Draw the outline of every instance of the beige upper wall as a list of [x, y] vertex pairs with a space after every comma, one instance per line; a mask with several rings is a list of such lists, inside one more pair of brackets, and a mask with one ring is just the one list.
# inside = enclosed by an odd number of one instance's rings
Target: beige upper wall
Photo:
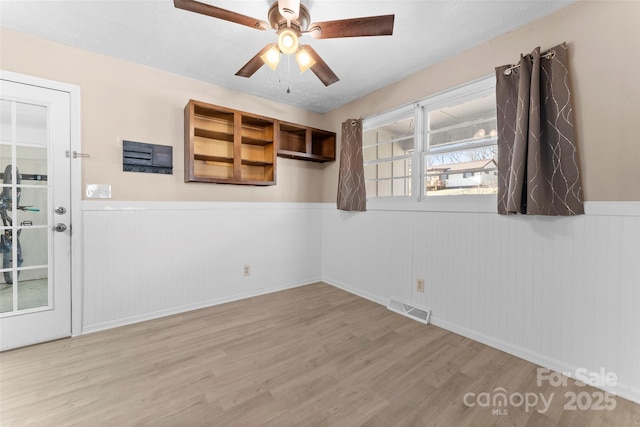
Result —
[[[518, 62], [520, 53], [528, 53], [537, 46], [546, 49], [566, 41], [569, 48], [569, 58], [573, 80], [576, 133], [581, 161], [585, 199], [589, 201], [640, 201], [640, 1], [581, 1], [560, 11], [462, 53], [403, 80], [328, 113], [328, 125], [340, 130], [340, 123], [348, 118], [365, 117], [403, 105], [493, 73], [496, 66]], [[336, 196], [337, 164], [325, 172], [324, 201], [334, 201]]]
[[[138, 65], [54, 43], [4, 29], [0, 33], [0, 68], [8, 70], [79, 85], [82, 93], [82, 150], [91, 154], [91, 158], [83, 160], [83, 184], [107, 183], [112, 185], [114, 200], [218, 200], [241, 201], [335, 201], [338, 175], [338, 162], [324, 165], [286, 159], [278, 159], [278, 184], [269, 188], [183, 182], [183, 107], [190, 98], [338, 132], [342, 121], [348, 118], [364, 117], [400, 106], [493, 73], [496, 66], [516, 62], [520, 54], [529, 52], [537, 46], [546, 49], [564, 41], [568, 42], [575, 97], [576, 124], [586, 201], [640, 201], [640, 158], [640, 134], [637, 130], [640, 111], [640, 1], [581, 1], [558, 12], [464, 52], [405, 79], [324, 115], [317, 114]], [[174, 146], [174, 175], [168, 176], [121, 172], [121, 142], [124, 139]]]
[[[88, 184], [111, 184], [113, 200], [154, 200], [279, 201], [322, 202], [322, 187], [325, 165], [288, 159], [278, 159], [277, 172], [277, 185], [265, 187], [200, 183], [184, 183], [183, 109], [190, 98], [214, 104], [323, 129], [334, 130], [325, 126], [325, 116], [264, 99], [246, 95], [219, 87], [132, 63], [85, 51], [5, 29], [0, 30], [0, 69], [78, 85], [81, 90], [81, 123], [82, 151], [90, 154], [91, 158], [83, 159], [83, 187]], [[122, 139], [173, 146], [174, 154], [174, 175], [162, 175], [122, 172]]]

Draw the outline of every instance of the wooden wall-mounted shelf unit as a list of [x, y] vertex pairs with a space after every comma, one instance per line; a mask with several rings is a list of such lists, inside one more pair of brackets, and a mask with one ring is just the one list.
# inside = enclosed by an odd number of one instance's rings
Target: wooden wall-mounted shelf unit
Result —
[[280, 140], [277, 154], [281, 157], [318, 162], [328, 162], [335, 161], [336, 133], [284, 122], [279, 122], [279, 134]]
[[274, 185], [276, 181], [276, 156], [316, 162], [326, 162], [335, 161], [336, 133], [280, 121], [275, 119], [247, 113], [190, 99], [184, 110], [185, 124], [185, 182], [203, 182], [256, 185]]
[[185, 118], [185, 182], [205, 182], [254, 185], [274, 185], [276, 181], [276, 144], [273, 119], [242, 112], [197, 101], [190, 100], [184, 110]]

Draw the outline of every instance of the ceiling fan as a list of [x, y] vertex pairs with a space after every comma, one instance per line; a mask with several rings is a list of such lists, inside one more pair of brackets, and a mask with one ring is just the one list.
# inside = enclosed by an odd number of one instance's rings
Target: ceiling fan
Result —
[[393, 35], [394, 15], [384, 15], [311, 23], [308, 8], [298, 0], [277, 0], [271, 6], [268, 12], [268, 22], [264, 21], [194, 0], [174, 0], [174, 6], [181, 9], [236, 23], [260, 30], [274, 29], [278, 35], [278, 41], [267, 45], [245, 64], [235, 75], [249, 78], [265, 63], [275, 70], [280, 60], [281, 54], [295, 54], [299, 69], [303, 72], [310, 68], [326, 87], [340, 80], [336, 75], [309, 44], [299, 45], [299, 38], [305, 34], [317, 39]]

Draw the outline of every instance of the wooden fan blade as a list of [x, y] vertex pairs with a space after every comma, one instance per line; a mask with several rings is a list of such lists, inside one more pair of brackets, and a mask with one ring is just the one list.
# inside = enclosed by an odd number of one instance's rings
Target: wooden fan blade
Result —
[[326, 87], [340, 80], [337, 76], [317, 53], [310, 45], [304, 45], [300, 47], [308, 52], [315, 62], [311, 69], [314, 73], [322, 82]]
[[268, 44], [262, 49], [243, 66], [235, 75], [238, 76], [249, 78], [259, 69], [265, 64], [261, 57], [264, 54], [273, 46], [276, 44]]
[[174, 6], [181, 9], [209, 16], [223, 20], [262, 30], [270, 29], [270, 25], [266, 22], [244, 15], [193, 0], [174, 0]]
[[[374, 36], [393, 35], [394, 19], [395, 15], [382, 15], [376, 16], [338, 20], [329, 21], [314, 23], [309, 26], [307, 31], [312, 37], [322, 39], [351, 37]], [[316, 31], [319, 27], [320, 31]]]

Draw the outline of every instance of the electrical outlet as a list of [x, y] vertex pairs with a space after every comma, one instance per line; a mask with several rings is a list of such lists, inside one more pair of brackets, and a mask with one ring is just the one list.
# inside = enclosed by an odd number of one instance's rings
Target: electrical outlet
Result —
[[425, 288], [425, 283], [424, 279], [417, 279], [416, 284], [416, 288], [417, 292], [424, 292]]
[[107, 184], [88, 184], [86, 188], [86, 194], [87, 198], [92, 198], [111, 199], [111, 185]]
[[243, 266], [243, 276], [250, 276], [250, 264], [249, 266], [248, 264]]

